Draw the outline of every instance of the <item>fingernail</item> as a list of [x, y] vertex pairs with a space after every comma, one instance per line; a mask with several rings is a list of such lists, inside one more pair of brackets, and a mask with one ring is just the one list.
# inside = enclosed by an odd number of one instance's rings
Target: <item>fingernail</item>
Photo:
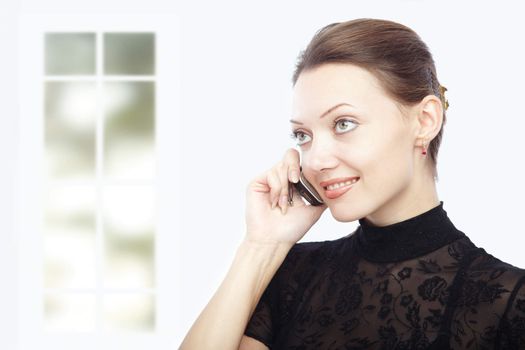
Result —
[[280, 197], [279, 204], [282, 209], [286, 204], [288, 201], [288, 197], [287, 195], [283, 195]]
[[300, 180], [299, 179], [297, 172], [294, 170], [292, 170], [291, 173], [291, 177], [293, 182], [296, 183]]
[[276, 202], [274, 198], [272, 198], [272, 203], [271, 208], [274, 209], [276, 205]]
[[283, 215], [286, 214], [287, 210], [287, 206], [286, 204], [282, 207], [281, 208], [281, 212]]

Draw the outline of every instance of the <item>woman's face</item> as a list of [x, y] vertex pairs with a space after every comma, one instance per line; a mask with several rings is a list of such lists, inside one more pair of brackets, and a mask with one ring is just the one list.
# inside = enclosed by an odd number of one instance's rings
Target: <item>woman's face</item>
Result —
[[[349, 64], [329, 63], [301, 73], [294, 87], [291, 124], [301, 156], [302, 169], [305, 176], [320, 194], [335, 219], [342, 222], [349, 222], [380, 211], [384, 214], [395, 212], [392, 208], [410, 204], [418, 195], [418, 189], [412, 187], [416, 173], [422, 166], [425, 157], [421, 155], [421, 140], [417, 138], [420, 124], [411, 115], [414, 107], [408, 108], [408, 118], [404, 117], [392, 99], [385, 94], [375, 77], [365, 69]], [[334, 191], [327, 191], [321, 182], [359, 177], [358, 181], [344, 194], [336, 196], [346, 188], [342, 187]]]

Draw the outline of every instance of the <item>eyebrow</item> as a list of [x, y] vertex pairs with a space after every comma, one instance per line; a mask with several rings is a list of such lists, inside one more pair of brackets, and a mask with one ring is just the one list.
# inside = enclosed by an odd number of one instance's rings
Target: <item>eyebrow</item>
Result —
[[[330, 108], [320, 116], [320, 119], [324, 117], [336, 109], [344, 105], [352, 107], [356, 107], [348, 103], [340, 103]], [[292, 123], [303, 125], [303, 123], [292, 119], [289, 121]]]

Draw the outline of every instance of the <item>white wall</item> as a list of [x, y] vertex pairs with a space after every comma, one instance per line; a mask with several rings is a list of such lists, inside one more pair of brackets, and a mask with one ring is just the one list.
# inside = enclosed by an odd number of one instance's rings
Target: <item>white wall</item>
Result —
[[[477, 244], [500, 259], [525, 268], [525, 256], [522, 251], [524, 230], [520, 225], [524, 207], [522, 199], [525, 193], [522, 134], [525, 127], [522, 90], [525, 72], [522, 65], [524, 58], [521, 33], [525, 30], [519, 5], [510, 2], [444, 1], [333, 1], [309, 6], [303, 1], [226, 2], [111, 1], [92, 0], [88, 2], [48, 1], [21, 1], [21, 12], [104, 12], [108, 13], [177, 12], [182, 20], [182, 116], [183, 133], [182, 146], [182, 234], [182, 254], [183, 274], [180, 283], [183, 301], [182, 328], [176, 331], [182, 337], [216, 290], [230, 265], [233, 254], [244, 233], [244, 194], [248, 180], [277, 162], [289, 145], [290, 81], [297, 55], [303, 49], [317, 29], [329, 23], [360, 17], [386, 18], [401, 22], [413, 28], [429, 46], [436, 61], [439, 80], [448, 88], [447, 95], [450, 105], [438, 166], [440, 177], [438, 192], [452, 221]], [[1, 342], [13, 342], [15, 311], [11, 302], [16, 296], [16, 282], [13, 225], [13, 150], [17, 126], [14, 66], [17, 58], [9, 54], [15, 52], [16, 19], [2, 8], [0, 19], [0, 37], [5, 55], [1, 55], [1, 79], [3, 113], [0, 139], [3, 164], [1, 175], [0, 223], [4, 238], [0, 244], [0, 276], [5, 276], [0, 301], [0, 316]], [[352, 232], [356, 223], [335, 223], [328, 210], [302, 241], [334, 239]]]
[[16, 38], [16, 11], [14, 5], [1, 2], [0, 8], [0, 41], [1, 45], [0, 66], [0, 114], [1, 125], [0, 130], [0, 246], [0, 311], [0, 348], [8, 350], [16, 348], [17, 322], [17, 267], [15, 225], [14, 216], [16, 155], [17, 135], [17, 114], [16, 93], [17, 89], [16, 60], [17, 45]]

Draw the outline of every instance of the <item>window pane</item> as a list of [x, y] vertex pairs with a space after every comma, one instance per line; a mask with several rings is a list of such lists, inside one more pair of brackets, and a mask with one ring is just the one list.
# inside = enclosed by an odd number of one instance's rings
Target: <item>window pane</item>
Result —
[[94, 288], [96, 283], [95, 242], [96, 227], [95, 222], [95, 188], [91, 186], [69, 186], [61, 188], [55, 187], [48, 188], [45, 207], [44, 250], [44, 283], [46, 288]]
[[108, 33], [104, 35], [104, 53], [105, 58], [104, 65], [104, 73], [111, 75], [153, 75], [155, 70], [154, 66], [155, 62], [155, 38], [153, 33]]
[[115, 331], [150, 331], [154, 329], [155, 323], [155, 317], [154, 296], [141, 294], [117, 294], [113, 295], [109, 294], [104, 297], [104, 323], [106, 329]]
[[95, 33], [46, 33], [45, 38], [45, 74], [50, 75], [91, 75], [95, 74]]
[[95, 172], [95, 131], [96, 109], [96, 88], [95, 83], [87, 82], [46, 82], [45, 87], [45, 152], [48, 177], [80, 180], [93, 179]]
[[154, 147], [154, 130], [155, 126], [154, 109], [154, 82], [109, 82], [104, 84], [105, 108], [104, 157], [104, 172], [107, 177], [114, 179], [153, 179], [155, 170]]
[[155, 209], [154, 192], [152, 186], [107, 186], [104, 191], [104, 213], [105, 261], [104, 288], [152, 288], [154, 283], [154, 213]]
[[44, 301], [44, 325], [46, 331], [60, 331], [91, 332], [95, 330], [96, 310], [96, 297], [93, 295], [77, 294], [46, 294]]

